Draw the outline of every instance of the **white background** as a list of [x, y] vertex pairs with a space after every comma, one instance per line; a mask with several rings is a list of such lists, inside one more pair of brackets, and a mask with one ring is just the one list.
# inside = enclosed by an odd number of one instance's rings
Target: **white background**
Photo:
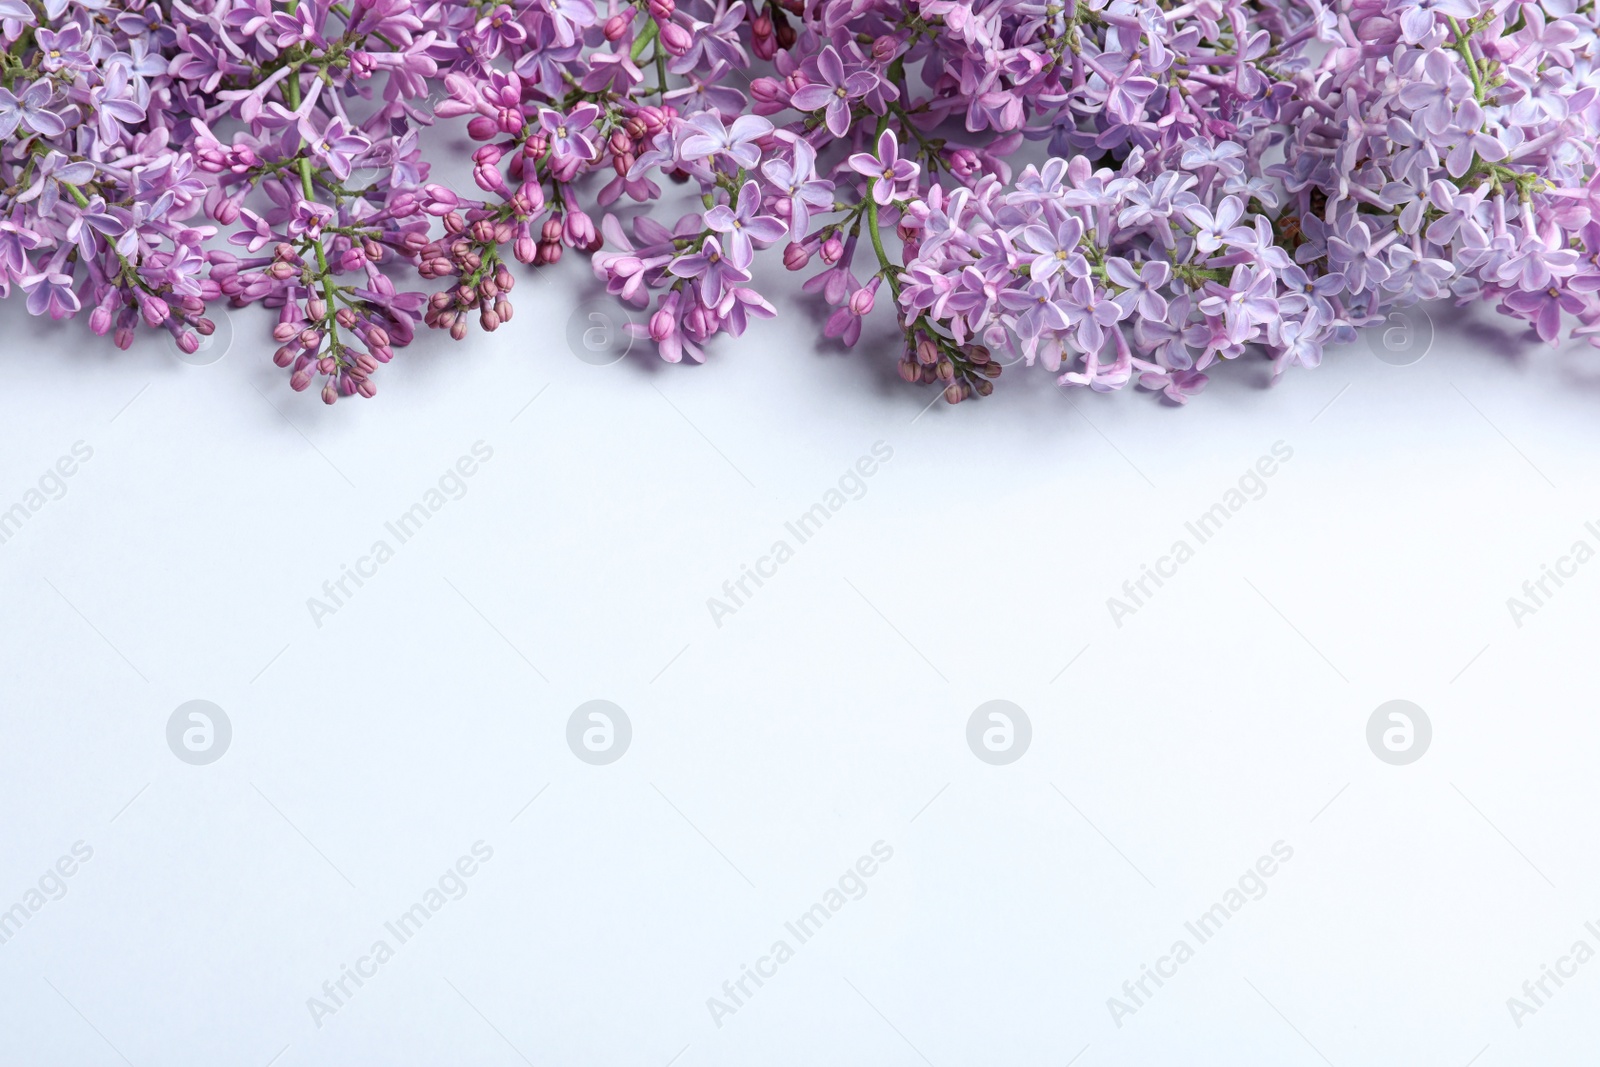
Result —
[[[586, 280], [568, 267], [521, 286], [514, 323], [460, 347], [428, 336], [381, 373], [379, 398], [326, 408], [270, 365], [265, 319], [242, 311], [220, 362], [188, 367], [152, 340], [129, 352], [5, 307], [0, 406], [0, 509], [18, 501], [79, 440], [94, 456], [0, 551], [0, 909], [15, 904], [78, 840], [94, 855], [0, 950], [0, 1060], [8, 1065], [733, 1064], [1563, 1064], [1595, 1046], [1600, 961], [1588, 963], [1518, 1028], [1505, 1003], [1600, 921], [1594, 655], [1600, 564], [1585, 567], [1519, 629], [1505, 603], [1600, 520], [1595, 358], [1531, 346], [1492, 314], [1465, 323], [1444, 310], [1428, 357], [1397, 368], [1359, 343], [1267, 390], [1265, 362], [1230, 365], [1182, 411], [1143, 394], [1064, 396], [1043, 372], [1012, 369], [991, 399], [950, 408], [899, 382], [882, 333], [850, 355], [814, 342], [811, 312], [793, 301], [700, 367], [664, 365], [642, 351], [611, 367], [580, 362], [564, 338]], [[706, 605], [879, 440], [894, 458], [737, 613], [715, 626]], [[1120, 629], [1105, 605], [1280, 440], [1294, 458]], [[894, 858], [720, 1028], [706, 1006], [879, 840]], [[428, 925], [318, 1027], [307, 1005], [480, 839], [494, 854]], [[494, 457], [320, 629], [306, 605], [481, 440]], [[1115, 1024], [1107, 1005], [1280, 840], [1294, 857], [1138, 1011]], [[1366, 745], [1367, 718], [1391, 699], [1414, 700], [1433, 722], [1432, 747], [1411, 766], [1387, 766]], [[591, 767], [567, 748], [568, 716], [596, 697], [626, 709], [634, 739], [617, 763]], [[992, 698], [1025, 708], [1034, 736], [1021, 760], [990, 767], [967, 748], [967, 718]], [[193, 698], [224, 708], [234, 737], [219, 762], [191, 767], [167, 748], [167, 719]]]

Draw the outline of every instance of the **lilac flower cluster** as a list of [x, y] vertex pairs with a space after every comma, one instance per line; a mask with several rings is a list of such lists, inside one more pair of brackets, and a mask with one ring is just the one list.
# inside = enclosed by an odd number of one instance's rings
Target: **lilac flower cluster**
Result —
[[[21, 288], [30, 312], [62, 319], [88, 309], [91, 328], [127, 346], [141, 321], [193, 352], [218, 302], [275, 310], [275, 358], [296, 390], [320, 381], [323, 400], [375, 395], [374, 373], [424, 325], [458, 338], [509, 321], [518, 264], [542, 268], [582, 251], [611, 294], [645, 312], [638, 329], [667, 361], [703, 360], [712, 341], [776, 310], [754, 281], [757, 255], [769, 249], [827, 309], [821, 332], [853, 346], [878, 305], [899, 324], [901, 376], [940, 387], [950, 403], [991, 392], [1004, 366], [1041, 363], [1064, 385], [1110, 390], [1133, 382], [1181, 403], [1204, 387], [1210, 367], [1254, 352], [1283, 367], [1317, 365], [1325, 348], [1417, 300], [1489, 301], [1552, 342], [1569, 333], [1600, 344], [1600, 16], [1589, 0], [243, 0], [0, 0], [0, 286]], [[469, 180], [434, 175], [423, 150], [464, 133], [473, 145]], [[681, 218], [662, 217], [673, 186], [697, 199]]]

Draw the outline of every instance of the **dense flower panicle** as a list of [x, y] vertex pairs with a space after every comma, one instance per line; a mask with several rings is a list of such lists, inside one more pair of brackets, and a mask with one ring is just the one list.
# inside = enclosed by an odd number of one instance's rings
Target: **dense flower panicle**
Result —
[[[1181, 403], [1201, 390], [1215, 364], [1254, 353], [1283, 368], [1317, 366], [1326, 348], [1418, 300], [1488, 301], [1553, 344], [1567, 333], [1600, 345], [1600, 17], [1592, 0], [524, 0], [171, 0], [1, 0], [0, 287], [21, 289], [29, 312], [61, 319], [87, 311], [91, 328], [127, 347], [142, 322], [191, 352], [214, 327], [207, 308], [258, 303], [277, 312], [275, 360], [298, 391], [320, 382], [323, 400], [375, 395], [374, 372], [424, 324], [457, 338], [510, 320], [516, 264], [540, 267], [583, 252], [610, 293], [644, 313], [636, 329], [667, 361], [705, 360], [710, 342], [776, 310], [755, 284], [755, 259], [768, 249], [828, 307], [822, 333], [852, 346], [876, 308], [892, 312], [903, 336], [898, 369], [907, 381], [939, 385], [950, 403], [991, 392], [1004, 366], [1040, 363], [1064, 385], [1112, 391], [1133, 382]], [[436, 122], [472, 141], [470, 179], [452, 186], [429, 171], [422, 132]], [[651, 209], [675, 183], [698, 193], [698, 210], [669, 221]]]

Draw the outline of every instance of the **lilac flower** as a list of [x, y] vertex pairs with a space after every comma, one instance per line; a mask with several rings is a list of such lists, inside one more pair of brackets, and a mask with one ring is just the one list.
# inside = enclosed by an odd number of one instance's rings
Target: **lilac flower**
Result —
[[797, 139], [794, 144], [792, 163], [781, 158], [769, 159], [761, 165], [761, 173], [789, 202], [790, 228], [795, 235], [803, 237], [809, 229], [810, 212], [815, 209], [825, 209], [833, 203], [833, 182], [817, 178], [815, 168], [816, 150], [804, 139]]
[[750, 275], [725, 255], [716, 237], [710, 236], [705, 239], [700, 252], [681, 256], [669, 265], [670, 272], [677, 277], [697, 280], [700, 299], [708, 306], [718, 305], [730, 286], [749, 281]]
[[850, 128], [852, 102], [870, 93], [878, 84], [878, 77], [868, 70], [857, 70], [847, 75], [840, 55], [831, 44], [822, 49], [816, 60], [816, 76], [821, 80], [805, 86], [794, 93], [791, 99], [792, 105], [798, 110], [812, 112], [824, 109], [826, 127], [836, 137], [844, 137]]
[[132, 82], [129, 67], [121, 63], [110, 66], [104, 82], [90, 92], [90, 98], [96, 109], [100, 138], [108, 144], [115, 144], [122, 140], [124, 126], [141, 122], [145, 118], [146, 104], [140, 101], [138, 89]]
[[688, 49], [668, 65], [676, 73], [683, 74], [703, 64], [709, 66], [720, 64], [725, 69], [743, 68], [748, 65], [748, 59], [738, 40], [737, 31], [747, 18], [744, 0], [739, 0], [731, 5], [713, 22], [695, 21]]
[[84, 47], [82, 27], [69, 23], [57, 31], [47, 28], [42, 28], [36, 32], [35, 39], [41, 51], [40, 68], [50, 74], [64, 69], [83, 70], [91, 69], [93, 60], [88, 50]]
[[871, 194], [874, 201], [882, 207], [898, 198], [898, 191], [904, 184], [913, 180], [921, 170], [918, 164], [898, 157], [898, 140], [893, 130], [885, 130], [878, 139], [876, 155], [865, 153], [855, 153], [846, 161], [852, 170], [871, 179]]
[[550, 149], [555, 159], [561, 161], [580, 161], [589, 159], [595, 154], [596, 146], [591, 137], [594, 125], [601, 113], [599, 108], [589, 102], [578, 105], [565, 115], [550, 109], [544, 109], [539, 114], [539, 124], [549, 139]]
[[1090, 267], [1078, 247], [1084, 232], [1083, 222], [1075, 215], [1065, 215], [1053, 231], [1041, 224], [1032, 224], [1023, 228], [1020, 235], [1021, 242], [1037, 254], [1028, 267], [1030, 275], [1036, 282], [1048, 282], [1058, 271], [1065, 271], [1070, 278], [1087, 278]]
[[748, 267], [753, 259], [753, 248], [758, 245], [764, 247], [782, 238], [787, 231], [782, 221], [774, 216], [759, 214], [762, 196], [759, 186], [752, 180], [745, 183], [740, 192], [735, 206], [718, 205], [705, 213], [705, 224], [709, 229], [728, 236], [728, 259], [741, 269]]
[[1402, 32], [1406, 41], [1412, 44], [1420, 42], [1433, 31], [1438, 17], [1443, 16], [1464, 20], [1476, 17], [1481, 11], [1479, 0], [1390, 0], [1386, 10], [1391, 14], [1399, 13]]
[[312, 155], [325, 166], [341, 182], [350, 177], [352, 169], [352, 162], [371, 148], [371, 143], [365, 136], [350, 130], [343, 119], [334, 118], [327, 123], [321, 132], [317, 132], [308, 119], [303, 119], [298, 129]]
[[1554, 344], [1559, 338], [1562, 312], [1578, 314], [1584, 310], [1584, 302], [1575, 294], [1552, 286], [1542, 290], [1522, 290], [1510, 293], [1505, 298], [1505, 305], [1532, 324], [1538, 336], [1548, 343]]
[[535, 6], [545, 14], [552, 29], [555, 43], [563, 48], [576, 43], [578, 32], [594, 24], [597, 20], [596, 8], [590, 0], [535, 0]]
[[[1429, 53], [1423, 64], [1426, 79], [1408, 82], [1399, 94], [1400, 103], [1418, 114], [1429, 132], [1439, 134], [1450, 128], [1456, 116], [1456, 108], [1472, 96], [1472, 84], [1458, 65], [1458, 56], [1440, 49]], [[1466, 0], [1435, 0], [1439, 3], [1466, 6]]]
[[1159, 292], [1172, 278], [1171, 268], [1165, 261], [1157, 260], [1145, 261], [1136, 272], [1131, 263], [1120, 257], [1110, 257], [1105, 263], [1108, 280], [1124, 290], [1112, 298], [1127, 315], [1136, 314], [1148, 320], [1162, 320], [1167, 316], [1168, 302]]
[[764, 118], [752, 115], [741, 116], [729, 127], [724, 127], [721, 118], [712, 112], [700, 112], [691, 117], [688, 122], [693, 131], [682, 143], [681, 154], [686, 161], [721, 156], [726, 157], [737, 167], [748, 170], [756, 167], [761, 157], [761, 148], [756, 142], [773, 130], [772, 123]]
[[1232, 241], [1235, 235], [1241, 235], [1244, 241], [1253, 240], [1253, 234], [1249, 229], [1235, 228], [1244, 213], [1244, 205], [1236, 196], [1227, 196], [1218, 205], [1215, 213], [1199, 203], [1183, 208], [1183, 215], [1198, 228], [1195, 237], [1197, 249], [1204, 254], [1214, 252], [1224, 244]]
[[72, 278], [66, 274], [52, 271], [23, 278], [20, 283], [27, 296], [26, 306], [29, 313], [35, 316], [47, 314], [54, 320], [68, 318], [77, 312], [81, 305], [72, 287]]
[[0, 86], [0, 138], [10, 138], [20, 126], [32, 133], [54, 138], [66, 131], [66, 124], [62, 118], [48, 107], [53, 94], [49, 82], [41, 80], [29, 84], [18, 97], [8, 89]]

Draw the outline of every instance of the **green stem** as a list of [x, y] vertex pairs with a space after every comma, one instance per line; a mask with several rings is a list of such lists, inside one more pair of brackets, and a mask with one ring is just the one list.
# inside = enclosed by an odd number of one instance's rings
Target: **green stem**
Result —
[[1474, 87], [1475, 97], [1479, 103], [1483, 103], [1486, 95], [1485, 81], [1479, 70], [1476, 60], [1472, 53], [1470, 42], [1472, 35], [1464, 30], [1459, 21], [1451, 15], [1449, 21], [1456, 39], [1454, 47], [1461, 55], [1466, 65]]
[[644, 29], [635, 40], [630, 51], [630, 58], [636, 65], [644, 54], [645, 47], [651, 42], [657, 39], [659, 32], [659, 24], [651, 17]]

